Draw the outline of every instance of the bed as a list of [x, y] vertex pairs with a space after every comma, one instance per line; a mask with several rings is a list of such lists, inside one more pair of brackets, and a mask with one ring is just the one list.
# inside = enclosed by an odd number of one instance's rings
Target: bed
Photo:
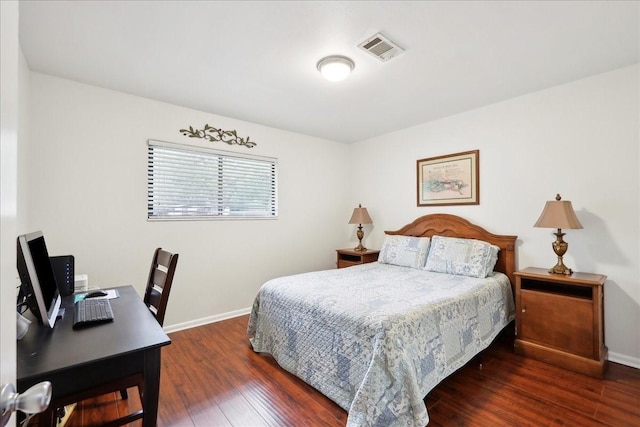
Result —
[[[264, 283], [255, 298], [248, 324], [248, 333], [254, 351], [270, 353], [281, 367], [302, 379], [348, 411], [347, 426], [425, 426], [429, 421], [424, 398], [436, 385], [487, 347], [505, 326], [514, 319], [513, 289], [515, 266], [515, 236], [496, 235], [462, 218], [447, 214], [434, 214], [421, 217], [396, 231], [387, 231], [379, 262], [338, 269], [312, 272], [277, 278]], [[475, 277], [465, 274], [452, 274], [438, 271], [437, 256], [452, 243], [484, 244], [492, 255], [490, 270]], [[395, 240], [411, 246], [411, 251], [392, 250]], [[445, 270], [454, 265], [447, 260]]]

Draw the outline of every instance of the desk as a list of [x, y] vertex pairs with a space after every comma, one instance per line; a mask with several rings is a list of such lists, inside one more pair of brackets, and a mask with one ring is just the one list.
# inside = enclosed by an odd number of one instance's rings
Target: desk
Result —
[[[61, 404], [83, 390], [95, 388], [114, 380], [133, 375], [142, 375], [144, 383], [143, 406], [143, 426], [155, 426], [157, 419], [161, 362], [161, 347], [172, 343], [132, 286], [117, 287], [120, 297], [110, 300], [114, 315], [114, 321], [76, 330], [72, 329], [73, 321], [73, 295], [63, 298], [62, 305], [66, 310], [64, 318], [57, 321], [53, 329], [45, 328], [34, 321], [25, 337], [17, 344], [17, 389], [20, 393], [37, 383], [46, 380], [52, 382], [52, 403]], [[40, 422], [51, 426], [55, 420], [55, 409], [52, 404], [40, 418]]]

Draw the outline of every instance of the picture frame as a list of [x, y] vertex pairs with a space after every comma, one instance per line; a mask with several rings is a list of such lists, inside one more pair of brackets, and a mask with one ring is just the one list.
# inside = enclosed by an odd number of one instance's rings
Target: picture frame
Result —
[[480, 201], [479, 172], [479, 150], [474, 150], [417, 160], [417, 206], [474, 205], [478, 205]]

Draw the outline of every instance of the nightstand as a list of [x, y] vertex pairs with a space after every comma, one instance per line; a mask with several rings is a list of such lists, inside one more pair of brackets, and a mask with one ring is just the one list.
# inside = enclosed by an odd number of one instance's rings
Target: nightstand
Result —
[[527, 356], [574, 371], [601, 378], [605, 370], [608, 351], [604, 343], [604, 284], [607, 276], [596, 274], [580, 273], [576, 272], [569, 276], [549, 273], [546, 269], [529, 267], [516, 273], [516, 338], [514, 346], [516, 353]]
[[369, 263], [377, 261], [379, 253], [379, 250], [374, 250], [368, 249], [365, 251], [357, 251], [353, 249], [336, 249], [337, 255], [337, 268], [342, 268], [351, 266], [356, 265]]

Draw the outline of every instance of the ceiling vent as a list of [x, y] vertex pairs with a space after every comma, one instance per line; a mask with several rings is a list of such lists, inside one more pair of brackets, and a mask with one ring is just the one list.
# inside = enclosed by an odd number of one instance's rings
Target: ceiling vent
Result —
[[396, 56], [404, 51], [404, 49], [395, 44], [385, 37], [378, 33], [368, 38], [357, 46], [384, 62]]

